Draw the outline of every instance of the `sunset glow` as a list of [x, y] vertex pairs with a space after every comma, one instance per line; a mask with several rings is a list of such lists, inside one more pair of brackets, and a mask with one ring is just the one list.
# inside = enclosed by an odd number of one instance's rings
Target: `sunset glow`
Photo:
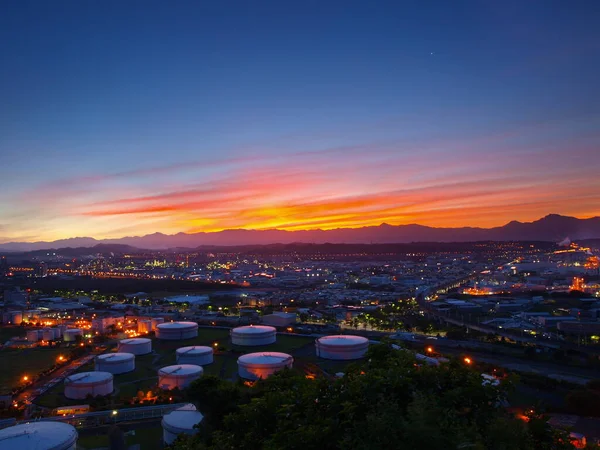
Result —
[[[6, 66], [15, 68], [4, 81], [0, 115], [9, 119], [0, 126], [0, 150], [3, 170], [0, 194], [0, 242], [53, 240], [79, 236], [114, 238], [153, 233], [206, 232], [237, 228], [299, 230], [413, 223], [439, 227], [495, 227], [513, 220], [530, 221], [554, 213], [584, 218], [600, 215], [600, 119], [593, 63], [594, 40], [585, 38], [588, 17], [566, 7], [563, 15], [540, 17], [535, 8], [520, 11], [527, 33], [514, 23], [513, 15], [489, 5], [472, 6], [481, 17], [494, 17], [494, 23], [474, 28], [447, 3], [435, 8], [391, 6], [389, 11], [342, 11], [325, 5], [319, 9], [272, 10], [264, 5], [232, 17], [228, 8], [216, 6], [204, 9], [190, 2], [174, 18], [168, 6], [156, 2], [142, 14], [133, 6], [113, 11], [111, 5], [81, 5], [65, 11], [49, 4], [35, 13], [15, 6], [4, 15], [9, 19], [0, 29], [0, 42], [11, 43], [15, 33], [23, 38], [22, 49], [5, 44]], [[559, 25], [575, 29], [556, 42], [554, 30]], [[574, 83], [572, 68], [590, 65]], [[35, 32], [39, 23], [48, 28], [42, 40]], [[357, 16], [365, 19], [364, 29], [353, 24]], [[104, 30], [111, 30], [111, 40], [104, 42]], [[210, 43], [219, 36], [218, 50]]]

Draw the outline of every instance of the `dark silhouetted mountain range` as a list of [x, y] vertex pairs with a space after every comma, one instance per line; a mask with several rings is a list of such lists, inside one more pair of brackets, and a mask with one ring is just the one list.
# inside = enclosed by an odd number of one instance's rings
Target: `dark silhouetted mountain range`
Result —
[[594, 239], [600, 238], [600, 217], [581, 219], [553, 214], [532, 222], [523, 222], [513, 221], [503, 226], [491, 228], [462, 227], [458, 228], [437, 228], [414, 224], [404, 225], [390, 225], [386, 224], [359, 228], [344, 228], [328, 230], [303, 230], [299, 231], [234, 229], [216, 232], [182, 233], [171, 235], [156, 233], [148, 235], [99, 240], [89, 237], [80, 237], [49, 242], [15, 242], [0, 244], [0, 251], [11, 252], [18, 252], [48, 249], [83, 247], [89, 248], [102, 244], [107, 244], [146, 249], [195, 248], [204, 246], [264, 245], [278, 243], [284, 244], [295, 243], [314, 243], [373, 244], [425, 242], [521, 241], [539, 241], [558, 242], [569, 236], [571, 240]]

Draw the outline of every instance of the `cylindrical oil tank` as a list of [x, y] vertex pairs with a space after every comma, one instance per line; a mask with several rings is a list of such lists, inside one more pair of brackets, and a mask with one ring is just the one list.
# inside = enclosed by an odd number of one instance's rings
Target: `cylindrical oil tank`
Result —
[[276, 372], [286, 368], [291, 368], [293, 363], [293, 358], [290, 354], [275, 352], [261, 352], [257, 353], [252, 353], [240, 356], [237, 361], [238, 365], [238, 373], [240, 377], [251, 380], [255, 380], [261, 378], [266, 378]]
[[201, 366], [213, 363], [213, 348], [206, 346], [189, 346], [187, 347], [183, 347], [176, 350], [176, 362], [179, 364], [186, 364], [199, 365]]
[[161, 317], [151, 318], [152, 331], [156, 331], [158, 325], [162, 323], [164, 323], [164, 318]]
[[177, 340], [190, 339], [198, 336], [198, 324], [194, 322], [168, 322], [168, 323], [157, 324], [156, 335], [157, 338], [163, 340]]
[[325, 359], [342, 360], [352, 360], [364, 357], [368, 349], [369, 343], [368, 339], [362, 336], [346, 335], [331, 335], [318, 338], [315, 342], [317, 356]]
[[231, 332], [231, 338], [232, 344], [243, 346], [256, 346], [272, 344], [276, 342], [276, 330], [274, 327], [261, 325], [255, 326], [251, 325], [249, 326], [245, 326], [234, 328]]
[[34, 329], [36, 330], [28, 330], [26, 334], [26, 337], [27, 341], [32, 342], [36, 342], [40, 340], [42, 335], [41, 330]]
[[53, 328], [46, 328], [42, 330], [42, 339], [45, 341], [49, 341], [57, 339], [59, 337], [57, 334], [57, 329]]
[[135, 355], [128, 353], [109, 353], [107, 354], [100, 355], [95, 358], [95, 370], [97, 371], [108, 372], [114, 375], [125, 373], [135, 370]]
[[111, 394], [113, 391], [113, 375], [108, 372], [98, 372], [85, 372], [74, 374], [65, 378], [64, 383], [64, 396], [70, 399], [83, 399], [90, 395], [95, 396], [99, 395], [104, 396]]
[[78, 437], [76, 429], [71, 425], [65, 423], [52, 421], [38, 421], [8, 427], [0, 430], [0, 448], [8, 450], [75, 450]]
[[130, 353], [136, 355], [144, 355], [150, 353], [152, 350], [152, 343], [151, 339], [145, 338], [132, 338], [128, 339], [124, 339], [119, 341], [118, 348], [118, 352], [126, 353]]
[[149, 320], [144, 320], [142, 321], [138, 321], [137, 325], [137, 329], [138, 333], [142, 334], [146, 334], [151, 332], [152, 330], [151, 321]]
[[191, 404], [188, 404], [163, 416], [162, 422], [163, 432], [163, 440], [165, 445], [169, 445], [173, 443], [177, 436], [181, 434], [190, 435], [195, 435], [199, 430], [194, 426], [201, 423], [204, 417], [201, 413], [197, 411], [195, 406]]
[[158, 374], [159, 379], [158, 386], [162, 389], [170, 390], [176, 388], [183, 389], [189, 386], [194, 381], [202, 376], [203, 372], [203, 368], [197, 365], [183, 364], [170, 366], [159, 369]]
[[22, 323], [23, 319], [23, 313], [20, 311], [9, 311], [2, 314], [4, 324], [8, 324], [19, 325]]
[[77, 340], [76, 336], [83, 336], [83, 331], [80, 329], [75, 329], [66, 329], [63, 334], [63, 340], [66, 342], [73, 342]]

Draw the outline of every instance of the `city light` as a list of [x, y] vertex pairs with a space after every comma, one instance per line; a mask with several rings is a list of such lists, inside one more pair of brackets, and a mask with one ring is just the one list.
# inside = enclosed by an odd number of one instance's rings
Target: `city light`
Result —
[[25, 376], [22, 377], [24, 378], [22, 378], [24, 382], [26, 382], [30, 379], [29, 378], [26, 374]]
[[433, 353], [433, 349], [430, 345], [430, 347], [427, 347], [426, 351], [429, 353]]
[[113, 416], [118, 414], [118, 411], [117, 410], [113, 410], [112, 413]]
[[472, 362], [471, 358], [467, 357], [465, 357], [463, 361], [468, 365], [470, 365]]
[[64, 356], [60, 355], [58, 358], [59, 361], [64, 361], [65, 357], [64, 359]]

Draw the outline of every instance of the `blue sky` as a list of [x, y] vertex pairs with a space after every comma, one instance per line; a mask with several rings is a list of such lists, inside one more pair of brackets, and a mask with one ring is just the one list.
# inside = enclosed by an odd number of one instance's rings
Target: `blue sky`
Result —
[[[385, 220], [392, 223], [418, 222], [433, 225], [499, 225], [514, 218], [528, 220], [545, 211], [588, 216], [600, 213], [598, 182], [587, 171], [599, 163], [600, 35], [596, 19], [600, 10], [598, 2], [531, 1], [298, 2], [18, 1], [0, 4], [0, 153], [4, 167], [0, 207], [0, 241], [48, 239], [89, 234], [100, 237], [161, 231], [168, 232], [223, 229], [230, 227], [359, 226]], [[444, 200], [448, 185], [480, 173], [481, 185], [456, 193], [463, 203]], [[438, 197], [393, 198], [394, 192], [437, 187]], [[361, 197], [360, 205], [333, 211], [305, 204], [340, 204]], [[244, 187], [255, 188], [252, 200], [227, 200]], [[205, 199], [227, 197], [216, 211], [206, 207]], [[505, 191], [529, 189], [520, 201]], [[476, 214], [484, 207], [495, 207], [493, 216]], [[494, 193], [485, 188], [486, 177], [496, 181]], [[273, 184], [269, 187], [261, 177], [267, 171]], [[386, 195], [385, 208], [372, 199]], [[230, 178], [244, 181], [233, 190]], [[120, 204], [119, 215], [109, 205]], [[555, 190], [554, 203], [546, 196]]]

